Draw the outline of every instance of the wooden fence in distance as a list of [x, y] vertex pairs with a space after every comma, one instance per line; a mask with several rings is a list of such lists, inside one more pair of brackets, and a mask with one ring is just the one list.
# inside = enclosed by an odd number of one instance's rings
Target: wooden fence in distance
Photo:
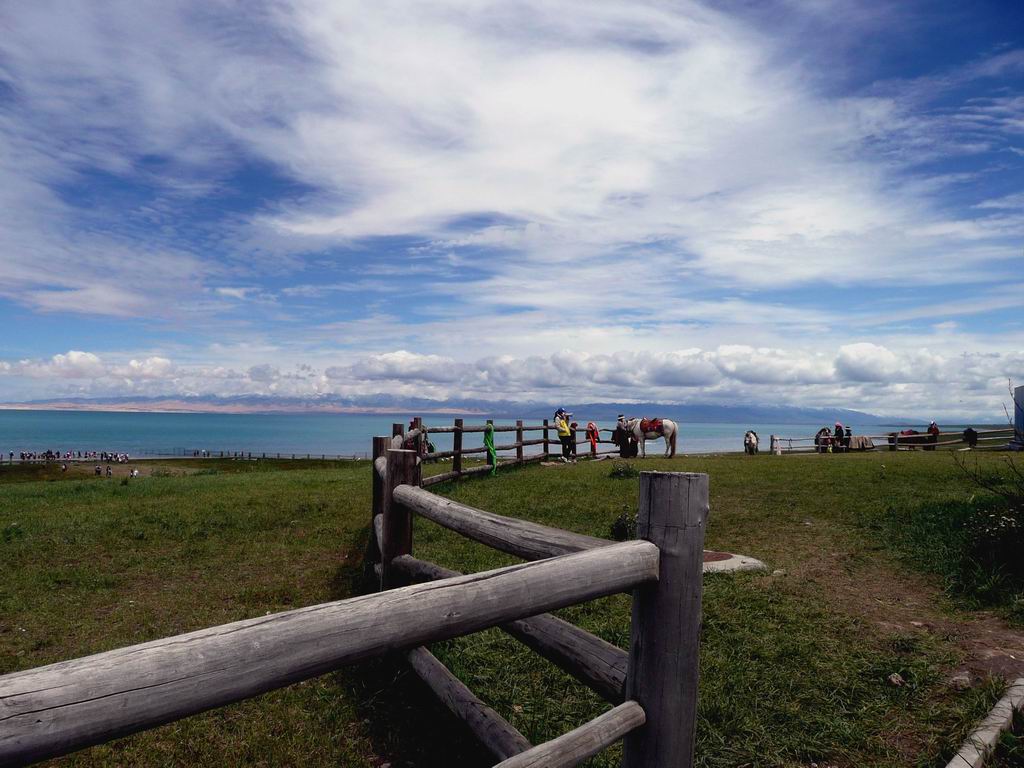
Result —
[[[436, 496], [423, 488], [420, 453], [400, 447], [423, 432], [395, 436], [374, 438], [371, 557], [382, 588], [378, 593], [235, 622], [0, 677], [0, 764], [15, 766], [50, 758], [250, 697], [374, 657], [399, 652], [449, 709], [461, 717], [503, 767], [574, 766], [623, 737], [626, 768], [682, 768], [692, 765], [696, 711], [704, 533], [708, 508], [708, 478], [704, 474], [641, 472], [637, 541], [615, 543], [477, 510]], [[605, 714], [545, 744], [533, 746], [511, 724], [480, 701], [426, 649], [426, 645], [497, 625], [589, 686], [614, 705]], [[464, 576], [412, 556], [412, 514], [418, 514], [528, 562]], [[546, 612], [632, 589], [633, 595], [631, 645], [628, 653]]]
[[[484, 433], [489, 427], [495, 433], [515, 433], [515, 442], [494, 446], [497, 453], [515, 452], [515, 458], [505, 460], [504, 465], [520, 464], [548, 460], [551, 456], [551, 445], [560, 446], [560, 441], [551, 434], [556, 429], [546, 418], [540, 425], [525, 425], [522, 420], [517, 420], [515, 425], [494, 425], [492, 420], [487, 420], [487, 424], [466, 426], [463, 419], [454, 419], [453, 426], [423, 426], [422, 419], [416, 418], [412, 431], [425, 440], [430, 434], [453, 434], [453, 449], [446, 451], [423, 452], [425, 460], [453, 460], [453, 470], [441, 479], [429, 478], [433, 482], [441, 482], [458, 477], [465, 472], [462, 467], [463, 457], [483, 453], [490, 464], [490, 458], [485, 447], [467, 448], [463, 446], [463, 436], [468, 433]], [[600, 445], [617, 445], [609, 439], [599, 438], [596, 446], [588, 439], [574, 440], [572, 444], [575, 452], [581, 446], [585, 448], [585, 456], [595, 457], [620, 453], [618, 448], [601, 450]], [[541, 452], [527, 457], [525, 449], [532, 446], [541, 446]], [[540, 438], [526, 439], [526, 433], [542, 433]], [[610, 429], [601, 429], [598, 433], [611, 433]], [[577, 434], [585, 434], [585, 430], [577, 430]], [[392, 431], [402, 426], [395, 424]]]
[[[936, 448], [953, 449], [969, 447], [963, 431], [940, 431], [932, 441], [932, 436], [925, 432], [911, 435], [903, 435], [896, 432], [865, 436], [873, 442], [872, 450], [931, 450]], [[836, 444], [832, 438], [826, 444], [818, 444], [816, 437], [786, 437], [771, 435], [769, 444], [770, 448], [776, 445], [780, 453], [806, 453], [825, 452], [830, 443], [835, 451]], [[1014, 428], [1006, 428], [977, 430], [977, 443], [973, 449], [1005, 450], [1014, 436]]]

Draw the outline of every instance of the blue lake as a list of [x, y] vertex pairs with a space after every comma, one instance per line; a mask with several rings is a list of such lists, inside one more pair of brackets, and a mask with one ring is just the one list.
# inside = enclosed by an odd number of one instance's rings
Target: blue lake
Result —
[[[368, 456], [373, 435], [390, 435], [392, 422], [408, 423], [413, 414], [221, 414], [0, 410], [0, 450], [6, 456], [9, 452], [57, 450], [126, 452], [134, 456], [190, 455], [195, 450], [260, 453], [290, 455]], [[762, 449], [766, 449], [769, 434], [797, 437], [813, 435], [823, 424], [682, 423], [679, 450], [684, 453], [741, 451], [744, 431], [754, 428], [762, 438]], [[877, 425], [863, 426], [851, 425], [856, 434], [877, 434], [897, 428]], [[452, 416], [424, 416], [426, 425], [452, 425]], [[431, 436], [439, 451], [451, 448], [451, 435]], [[466, 434], [465, 447], [479, 446], [483, 441], [480, 434]], [[465, 416], [465, 424], [483, 424], [485, 416]], [[513, 435], [498, 436], [498, 443], [512, 442]], [[513, 420], [494, 418], [495, 424], [514, 424]], [[654, 451], [663, 450], [661, 440], [649, 446]], [[585, 414], [576, 414], [581, 426], [587, 422]], [[599, 427], [614, 427], [612, 422], [598, 422]]]

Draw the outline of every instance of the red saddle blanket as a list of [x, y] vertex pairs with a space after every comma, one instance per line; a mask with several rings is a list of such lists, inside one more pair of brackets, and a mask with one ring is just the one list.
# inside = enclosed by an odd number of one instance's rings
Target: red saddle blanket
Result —
[[661, 434], [663, 430], [663, 420], [658, 418], [654, 419], [641, 419], [640, 426], [642, 432], [646, 433], [651, 432]]

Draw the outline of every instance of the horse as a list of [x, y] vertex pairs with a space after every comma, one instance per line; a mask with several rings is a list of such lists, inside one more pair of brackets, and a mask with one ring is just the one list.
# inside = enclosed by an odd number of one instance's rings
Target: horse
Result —
[[676, 450], [678, 430], [678, 426], [674, 421], [667, 419], [643, 419], [637, 418], [627, 419], [620, 417], [616, 426], [635, 439], [639, 447], [639, 458], [645, 458], [645, 440], [663, 438], [665, 439], [666, 448], [664, 456], [668, 458], [674, 457]]
[[754, 430], [749, 430], [745, 433], [744, 440], [744, 449], [746, 454], [750, 455], [754, 455], [758, 453], [759, 439], [757, 434]]

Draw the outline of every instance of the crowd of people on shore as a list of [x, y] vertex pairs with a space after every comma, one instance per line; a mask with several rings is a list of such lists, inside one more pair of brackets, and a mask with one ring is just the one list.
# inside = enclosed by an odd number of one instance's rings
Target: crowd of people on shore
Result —
[[[19, 462], [90, 461], [98, 460], [102, 462], [121, 463], [128, 463], [130, 459], [129, 454], [125, 452], [91, 451], [71, 451], [47, 450], [42, 452], [20, 451], [17, 455], [13, 450], [7, 453], [9, 463], [14, 464], [16, 454]], [[4, 454], [0, 452], [0, 462]]]
[[[814, 445], [819, 453], [839, 453], [851, 451], [852, 431], [849, 426], [844, 426], [837, 420], [833, 428], [823, 427], [814, 436]], [[920, 446], [926, 451], [934, 450], [942, 431], [933, 419], [924, 433], [914, 429], [904, 429], [898, 432], [889, 432], [888, 439], [890, 447], [901, 446], [913, 447]], [[963, 440], [972, 448], [977, 446], [978, 434], [971, 426], [963, 432]]]
[[816, 433], [814, 443], [819, 453], [828, 453], [849, 452], [852, 439], [852, 430], [850, 426], [845, 426], [837, 420], [832, 430], [827, 426], [823, 427]]
[[[938, 441], [941, 432], [935, 421], [931, 421], [927, 430], [923, 433], [913, 429], [905, 429], [895, 433], [890, 433], [889, 438], [890, 448], [899, 445], [913, 448], [921, 445], [925, 451], [935, 450], [935, 445]], [[963, 441], [968, 443], [969, 448], [977, 447], [977, 432], [971, 427], [967, 427], [963, 433]]]

